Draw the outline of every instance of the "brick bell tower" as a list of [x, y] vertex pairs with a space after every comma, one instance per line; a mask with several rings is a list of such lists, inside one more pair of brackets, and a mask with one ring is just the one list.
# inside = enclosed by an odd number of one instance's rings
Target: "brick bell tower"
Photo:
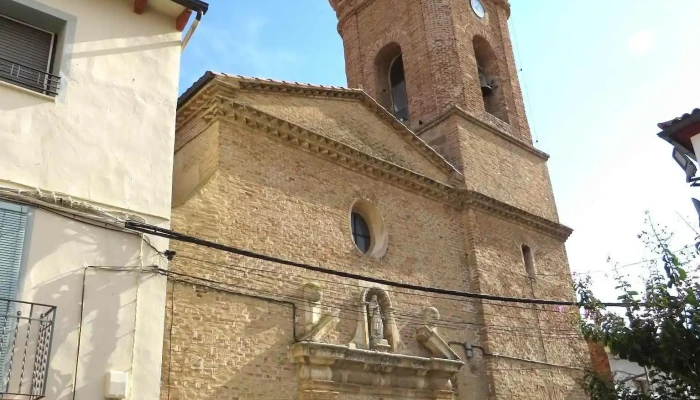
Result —
[[[339, 19], [338, 29], [344, 44], [348, 87], [363, 89], [463, 173], [465, 187], [475, 200], [465, 203], [463, 219], [466, 251], [472, 287], [481, 292], [496, 295], [574, 301], [565, 243], [571, 231], [559, 222], [546, 162], [549, 156], [533, 147], [517, 74], [507, 21], [511, 13], [508, 0], [329, 0]], [[586, 354], [585, 343], [567, 318], [578, 315], [575, 307], [557, 311], [541, 306], [513, 306], [484, 303], [482, 307], [484, 325], [481, 344], [487, 352], [507, 355], [528, 361], [521, 365], [494, 358], [487, 360], [490, 399], [585, 399], [578, 389], [576, 370], [557, 367], [578, 365]], [[517, 375], [517, 371], [531, 370], [533, 360], [550, 366], [549, 375]], [[471, 206], [476, 203], [487, 205], [486, 210]]]
[[545, 164], [548, 156], [533, 147], [517, 73], [507, 21], [510, 15], [509, 0], [329, 0], [338, 17], [338, 31], [343, 39], [348, 87], [361, 88], [402, 121], [427, 143], [464, 173], [467, 187], [544, 217], [557, 220], [554, 201]]
[[510, 13], [510, 5], [506, 0], [330, 0], [339, 20], [338, 29], [344, 43], [347, 77], [349, 87], [361, 87], [384, 106], [406, 121], [417, 132], [453, 107], [457, 107], [484, 122], [493, 124], [526, 143], [531, 143], [530, 134], [522, 100], [507, 23]]

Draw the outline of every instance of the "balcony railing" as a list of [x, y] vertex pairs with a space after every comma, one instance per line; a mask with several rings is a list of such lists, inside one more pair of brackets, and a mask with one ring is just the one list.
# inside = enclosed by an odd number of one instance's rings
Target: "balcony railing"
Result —
[[0, 398], [42, 399], [45, 395], [56, 311], [55, 306], [4, 299], [0, 299], [0, 374]]
[[0, 79], [34, 91], [53, 96], [57, 95], [60, 82], [60, 77], [51, 74], [43, 71], [19, 64], [9, 60], [0, 57]]

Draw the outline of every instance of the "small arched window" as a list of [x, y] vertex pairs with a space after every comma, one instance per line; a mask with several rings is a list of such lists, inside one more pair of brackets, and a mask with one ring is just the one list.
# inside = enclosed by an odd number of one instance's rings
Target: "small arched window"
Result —
[[523, 244], [521, 247], [523, 259], [525, 266], [526, 271], [528, 275], [534, 277], [535, 273], [534, 258], [532, 251], [529, 246]]
[[408, 104], [405, 81], [404, 65], [401, 54], [392, 61], [389, 73], [389, 80], [391, 93], [392, 107], [392, 112], [397, 119], [405, 121], [409, 119]]
[[353, 240], [358, 249], [364, 254], [368, 252], [370, 248], [371, 241], [371, 237], [369, 227], [366, 221], [360, 214], [356, 212], [351, 212], [351, 224], [352, 234]]

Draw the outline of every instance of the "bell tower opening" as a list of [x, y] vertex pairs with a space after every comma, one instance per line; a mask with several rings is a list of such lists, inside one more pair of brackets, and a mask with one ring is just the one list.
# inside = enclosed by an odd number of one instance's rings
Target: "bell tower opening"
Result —
[[509, 122], [507, 108], [503, 92], [500, 87], [500, 77], [497, 58], [492, 48], [486, 39], [478, 35], [473, 38], [474, 55], [476, 59], [478, 78], [485, 111], [494, 116], [507, 123]]
[[398, 119], [402, 121], [409, 121], [408, 97], [407, 93], [403, 57], [400, 46], [396, 43], [390, 43], [380, 50], [375, 59], [375, 68], [376, 86], [379, 90], [378, 102]]

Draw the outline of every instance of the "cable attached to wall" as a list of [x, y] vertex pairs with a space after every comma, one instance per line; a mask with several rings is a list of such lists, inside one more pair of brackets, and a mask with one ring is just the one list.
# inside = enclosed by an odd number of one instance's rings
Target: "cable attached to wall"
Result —
[[[126, 221], [125, 225], [128, 229], [183, 242], [190, 243], [231, 253], [247, 257], [294, 267], [310, 271], [351, 279], [355, 279], [400, 288], [425, 292], [466, 298], [526, 304], [554, 305], [569, 306], [580, 306], [578, 302], [560, 300], [538, 299], [491, 295], [438, 288], [404, 283], [339, 271], [288, 260], [234, 247], [187, 235], [171, 230], [135, 221]], [[602, 303], [607, 307], [626, 307], [626, 303]]]

